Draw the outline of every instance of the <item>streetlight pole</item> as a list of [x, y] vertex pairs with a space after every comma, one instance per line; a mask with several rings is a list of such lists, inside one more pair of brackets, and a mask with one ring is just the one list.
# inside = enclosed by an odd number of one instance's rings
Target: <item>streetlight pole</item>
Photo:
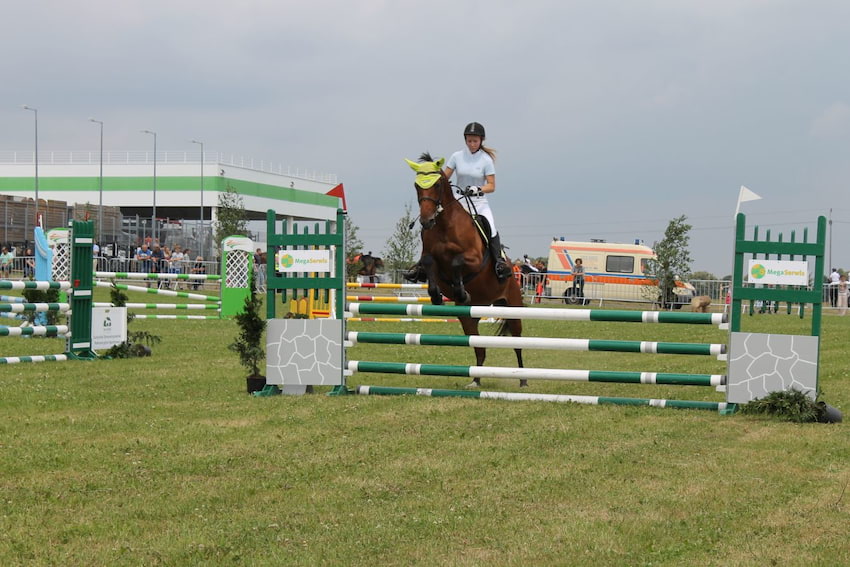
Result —
[[102, 224], [103, 218], [102, 214], [103, 200], [103, 122], [90, 117], [88, 121], [99, 124], [100, 128], [100, 157], [99, 162], [100, 166], [99, 179], [99, 201], [97, 235], [97, 239], [100, 240], [102, 236]]
[[158, 242], [157, 226], [156, 201], [157, 179], [157, 133], [149, 130], [142, 130], [142, 133], [151, 134], [153, 137], [154, 142], [153, 157], [153, 197], [152, 220], [153, 241], [154, 243]]
[[205, 255], [204, 248], [204, 173], [203, 169], [204, 163], [204, 146], [203, 142], [192, 139], [190, 143], [199, 144], [201, 149], [200, 168], [200, 246], [201, 254]]
[[35, 126], [35, 134], [34, 138], [35, 142], [34, 158], [35, 170], [34, 186], [35, 192], [35, 211], [36, 227], [38, 223], [39, 199], [39, 186], [38, 163], [38, 109], [26, 105], [22, 105], [22, 109], [34, 112]]

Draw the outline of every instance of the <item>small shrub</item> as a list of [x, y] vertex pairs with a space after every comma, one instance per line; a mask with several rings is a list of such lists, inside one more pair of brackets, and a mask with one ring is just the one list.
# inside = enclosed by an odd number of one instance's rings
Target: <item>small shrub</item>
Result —
[[761, 398], [740, 406], [739, 410], [742, 414], [761, 415], [769, 415], [784, 421], [799, 423], [822, 422], [826, 417], [826, 403], [813, 400], [804, 393], [798, 390], [785, 391], [773, 392]]

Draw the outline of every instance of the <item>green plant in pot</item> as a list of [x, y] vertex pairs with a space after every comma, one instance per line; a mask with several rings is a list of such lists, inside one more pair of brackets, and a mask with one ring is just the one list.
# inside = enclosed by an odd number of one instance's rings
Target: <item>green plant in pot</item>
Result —
[[251, 293], [245, 300], [245, 309], [234, 317], [239, 328], [239, 333], [234, 343], [227, 347], [238, 354], [241, 363], [249, 373], [246, 379], [246, 386], [249, 393], [262, 390], [266, 383], [266, 378], [262, 371], [262, 364], [265, 359], [265, 347], [263, 337], [267, 322], [261, 315], [262, 308], [260, 296], [254, 292], [253, 280], [250, 287]]

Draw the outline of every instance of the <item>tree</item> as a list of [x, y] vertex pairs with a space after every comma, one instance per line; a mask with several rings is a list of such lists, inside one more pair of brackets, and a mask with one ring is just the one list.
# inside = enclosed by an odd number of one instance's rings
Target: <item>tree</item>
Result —
[[247, 228], [248, 218], [242, 198], [230, 184], [228, 184], [224, 193], [220, 193], [218, 198], [217, 215], [217, 219], [214, 224], [214, 248], [216, 251], [225, 237], [233, 235], [242, 235], [247, 236]]
[[383, 251], [383, 260], [385, 268], [394, 273], [409, 268], [415, 261], [419, 253], [420, 241], [418, 233], [411, 230], [411, 225], [415, 222], [409, 202], [405, 205], [404, 214], [397, 222], [393, 234], [387, 242]]
[[687, 217], [683, 215], [670, 221], [661, 242], [656, 242], [653, 247], [655, 258], [647, 262], [645, 274], [656, 282], [659, 289], [659, 297], [662, 308], [666, 308], [675, 303], [675, 283], [678, 278], [684, 278], [688, 276], [692, 259], [688, 250], [690, 225], [685, 222]]
[[358, 236], [359, 227], [353, 224], [348, 217], [345, 217], [344, 236], [346, 259], [346, 276], [347, 280], [354, 280], [360, 267], [359, 262], [354, 259], [358, 257], [362, 254], [363, 243]]

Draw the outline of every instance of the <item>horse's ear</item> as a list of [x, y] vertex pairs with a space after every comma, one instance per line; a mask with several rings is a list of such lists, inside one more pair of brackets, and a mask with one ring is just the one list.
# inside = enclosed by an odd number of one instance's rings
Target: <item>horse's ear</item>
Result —
[[442, 169], [445, 162], [445, 158], [439, 158], [439, 159], [435, 161], [435, 165], [436, 165], [438, 169]]
[[419, 172], [420, 168], [420, 164], [416, 162], [414, 162], [408, 159], [405, 159], [406, 162], [414, 171]]

